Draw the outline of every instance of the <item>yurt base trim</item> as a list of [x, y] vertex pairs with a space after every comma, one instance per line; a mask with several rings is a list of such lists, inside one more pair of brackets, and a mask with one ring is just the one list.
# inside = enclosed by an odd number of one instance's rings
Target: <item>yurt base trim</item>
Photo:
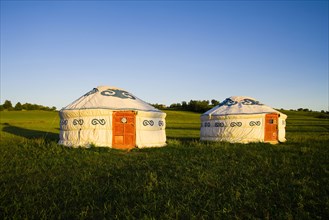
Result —
[[167, 146], [167, 143], [156, 144], [146, 145], [138, 145], [130, 147], [124, 147], [120, 148], [106, 145], [102, 144], [96, 144], [92, 143], [80, 145], [74, 144], [72, 142], [60, 141], [59, 140], [58, 145], [59, 145], [67, 147], [76, 148], [85, 148], [100, 147], [116, 149], [119, 149], [124, 150], [137, 148], [138, 149], [147, 148], [151, 148], [155, 147], [158, 148]]
[[232, 144], [237, 143], [247, 144], [252, 143], [267, 143], [275, 145], [275, 144], [279, 144], [281, 142], [277, 141], [269, 141], [253, 140], [229, 140], [213, 137], [201, 137], [200, 140], [201, 141], [219, 142], [234, 143]]

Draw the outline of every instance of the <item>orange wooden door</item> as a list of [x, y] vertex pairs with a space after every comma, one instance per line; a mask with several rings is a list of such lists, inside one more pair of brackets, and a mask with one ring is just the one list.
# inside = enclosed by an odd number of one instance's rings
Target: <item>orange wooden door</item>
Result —
[[265, 134], [264, 141], [267, 142], [277, 142], [278, 140], [278, 114], [266, 114], [265, 119]]
[[129, 111], [122, 111], [118, 112], [114, 112], [113, 115], [113, 124], [112, 122], [113, 130], [112, 148], [123, 149], [130, 149], [135, 147], [136, 143], [136, 138], [135, 133], [136, 135], [135, 122], [135, 112]]

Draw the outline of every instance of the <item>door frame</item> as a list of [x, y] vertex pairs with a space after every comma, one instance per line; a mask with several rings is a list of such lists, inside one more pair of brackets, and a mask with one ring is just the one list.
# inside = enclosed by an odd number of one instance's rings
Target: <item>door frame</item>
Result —
[[267, 113], [269, 114], [265, 114], [264, 133], [264, 142], [273, 143], [278, 143], [279, 127], [278, 129], [279, 114], [275, 113]]
[[[119, 149], [128, 149], [128, 150], [136, 147], [136, 112], [134, 111], [113, 111], [112, 118], [112, 148]], [[116, 129], [121, 125], [120, 129]]]

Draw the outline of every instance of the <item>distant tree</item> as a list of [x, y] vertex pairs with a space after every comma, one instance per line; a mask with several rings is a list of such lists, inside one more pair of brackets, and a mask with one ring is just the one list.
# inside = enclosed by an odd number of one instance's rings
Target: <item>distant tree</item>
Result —
[[15, 104], [14, 110], [19, 111], [21, 111], [23, 108], [21, 103], [19, 102], [17, 102], [16, 106]]
[[22, 105], [23, 109], [28, 110], [32, 110], [32, 104], [28, 103], [25, 103]]
[[188, 106], [186, 101], [183, 101], [182, 103], [182, 107], [183, 109], [187, 109], [187, 105]]
[[195, 112], [204, 112], [210, 109], [212, 107], [210, 106], [209, 105], [209, 101], [207, 100], [200, 101], [196, 100], [190, 100], [190, 102], [188, 104], [188, 110]]
[[170, 108], [175, 109], [181, 109], [182, 107], [181, 103], [174, 103], [170, 105]]
[[7, 110], [11, 111], [14, 110], [18, 111], [25, 110], [37, 110], [52, 111], [56, 111], [56, 107], [54, 106], [50, 108], [51, 107], [35, 104], [27, 103], [21, 104], [19, 101], [13, 108], [11, 101], [7, 100], [6, 100], [3, 105], [0, 105], [0, 111]]
[[[163, 104], [159, 104], [157, 102], [156, 104], [152, 104], [152, 106], [158, 109], [164, 109], [167, 107]], [[53, 107], [52, 109], [53, 111], [57, 109], [56, 108], [56, 107]], [[53, 108], [54, 108], [55, 108], [54, 110]]]
[[216, 106], [220, 104], [220, 102], [214, 99], [211, 100], [211, 105], [214, 106]]
[[13, 108], [11, 101], [7, 100], [6, 99], [3, 105], [3, 108], [7, 110], [12, 110]]
[[206, 111], [219, 104], [220, 104], [220, 102], [214, 99], [212, 101], [211, 99], [211, 104], [208, 103], [210, 103], [209, 100], [191, 100], [187, 103], [186, 101], [182, 101], [181, 103], [174, 103], [169, 106], [169, 108], [174, 109], [180, 110], [184, 110], [201, 113]]

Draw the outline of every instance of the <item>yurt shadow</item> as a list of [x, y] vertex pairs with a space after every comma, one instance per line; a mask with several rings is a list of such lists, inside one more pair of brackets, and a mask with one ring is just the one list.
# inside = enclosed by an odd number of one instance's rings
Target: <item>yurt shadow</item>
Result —
[[48, 141], [58, 141], [59, 137], [60, 136], [56, 133], [30, 129], [14, 126], [7, 123], [5, 123], [3, 128], [2, 131], [4, 132], [18, 136], [29, 139], [42, 138], [43, 138]]
[[200, 138], [186, 137], [179, 137], [167, 136], [167, 140], [170, 144], [171, 141], [177, 140], [182, 143], [186, 143], [199, 142], [200, 140]]

